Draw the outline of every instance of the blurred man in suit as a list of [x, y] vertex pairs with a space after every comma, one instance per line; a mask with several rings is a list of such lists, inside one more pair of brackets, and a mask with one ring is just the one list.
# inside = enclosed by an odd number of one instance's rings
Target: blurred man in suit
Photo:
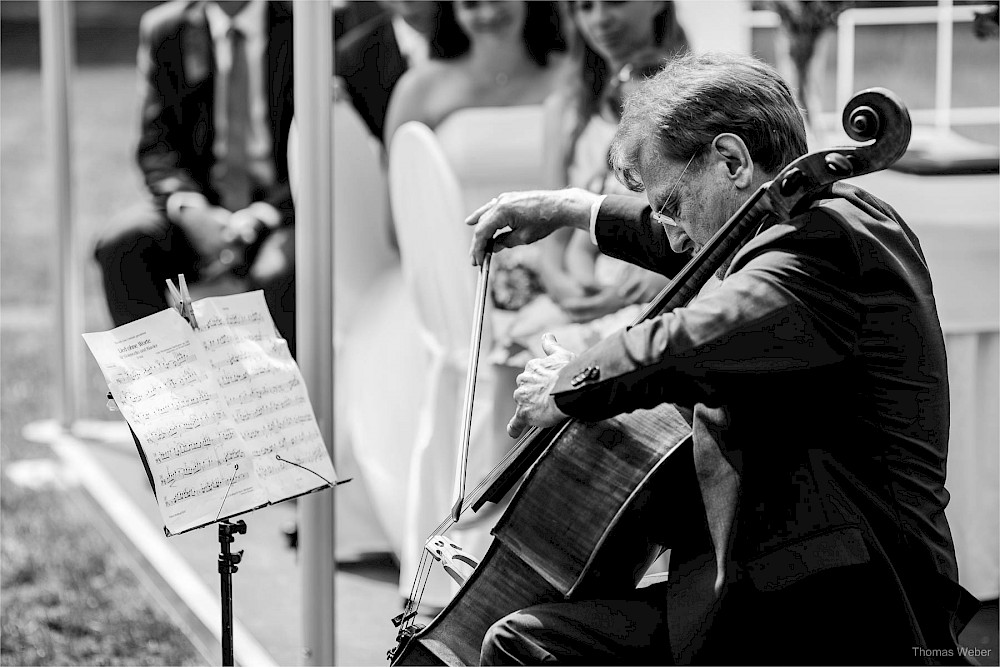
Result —
[[276, 325], [294, 353], [294, 214], [288, 178], [287, 139], [293, 112], [292, 18], [289, 2], [177, 0], [156, 7], [141, 17], [138, 62], [142, 100], [141, 131], [136, 153], [151, 199], [116, 216], [97, 244], [95, 255], [103, 273], [105, 293], [114, 323], [120, 325], [167, 308], [165, 280], [183, 272], [189, 280], [209, 280], [231, 273], [246, 280], [246, 288], [263, 290]]
[[389, 99], [398, 80], [406, 70], [429, 57], [428, 40], [437, 23], [440, 3], [426, 0], [380, 0], [380, 4], [389, 11], [358, 26], [346, 34], [337, 46], [335, 65], [340, 90], [347, 96], [375, 138], [384, 143], [384, 125]]

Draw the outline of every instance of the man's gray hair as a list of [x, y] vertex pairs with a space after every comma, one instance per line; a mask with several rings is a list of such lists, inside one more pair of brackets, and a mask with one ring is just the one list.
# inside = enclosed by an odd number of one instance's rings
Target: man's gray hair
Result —
[[619, 180], [632, 190], [641, 191], [644, 187], [638, 175], [640, 149], [653, 143], [665, 157], [684, 162], [703, 151], [719, 133], [732, 133], [743, 139], [756, 166], [768, 174], [774, 174], [787, 164], [807, 152], [805, 127], [802, 114], [785, 82], [772, 67], [751, 56], [722, 53], [707, 53], [698, 55], [689, 54], [670, 60], [663, 70], [645, 82], [626, 99], [622, 118], [610, 151], [610, 162]]

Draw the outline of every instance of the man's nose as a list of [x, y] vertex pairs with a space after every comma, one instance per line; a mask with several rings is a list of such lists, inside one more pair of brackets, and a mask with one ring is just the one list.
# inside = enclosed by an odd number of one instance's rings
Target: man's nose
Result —
[[685, 253], [693, 248], [693, 242], [681, 228], [677, 227], [670, 227], [664, 226], [671, 249], [676, 253]]

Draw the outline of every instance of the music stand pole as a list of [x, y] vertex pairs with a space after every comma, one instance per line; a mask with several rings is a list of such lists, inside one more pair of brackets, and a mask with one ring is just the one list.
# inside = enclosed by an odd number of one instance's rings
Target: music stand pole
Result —
[[232, 574], [238, 571], [237, 565], [241, 562], [243, 553], [242, 549], [235, 553], [231, 553], [230, 544], [235, 541], [234, 534], [245, 534], [247, 529], [243, 519], [231, 524], [228, 520], [219, 521], [219, 539], [221, 551], [218, 560], [218, 570], [220, 574], [221, 582], [222, 617], [222, 637], [223, 665], [229, 667], [234, 666], [233, 635], [232, 591]]

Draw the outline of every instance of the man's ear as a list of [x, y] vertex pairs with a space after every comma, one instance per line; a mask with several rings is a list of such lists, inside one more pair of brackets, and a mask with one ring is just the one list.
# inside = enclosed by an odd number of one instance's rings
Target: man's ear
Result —
[[737, 135], [729, 133], [724, 133], [716, 136], [712, 143], [712, 149], [716, 154], [720, 164], [725, 165], [726, 177], [739, 189], [744, 189], [752, 186], [754, 173], [754, 165], [747, 147], [743, 140]]

